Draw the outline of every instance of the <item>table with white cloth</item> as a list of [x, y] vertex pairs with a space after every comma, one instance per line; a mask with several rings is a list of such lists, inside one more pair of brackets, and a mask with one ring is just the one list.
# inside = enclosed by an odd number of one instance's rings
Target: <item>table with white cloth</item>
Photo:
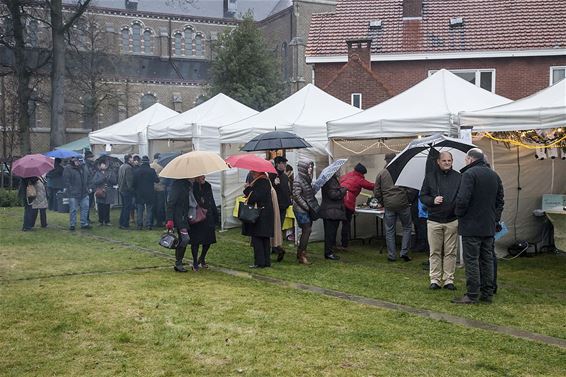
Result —
[[554, 243], [556, 248], [562, 251], [566, 251], [566, 209], [558, 207], [557, 208], [549, 209], [545, 210], [546, 215], [553, 225], [554, 227]]
[[[359, 239], [357, 236], [357, 224], [356, 222], [357, 216], [365, 214], [368, 215], [372, 215], [375, 217], [376, 235], [367, 239], [370, 244], [372, 239], [378, 240], [376, 239], [384, 238], [384, 225], [383, 227], [384, 210], [383, 208], [373, 209], [369, 207], [356, 207], [355, 211], [353, 215], [353, 239]], [[382, 252], [380, 249], [380, 253]]]

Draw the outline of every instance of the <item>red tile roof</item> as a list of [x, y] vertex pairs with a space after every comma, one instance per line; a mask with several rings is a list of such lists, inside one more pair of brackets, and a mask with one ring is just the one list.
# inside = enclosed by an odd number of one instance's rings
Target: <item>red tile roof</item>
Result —
[[[372, 37], [372, 53], [389, 53], [394, 54], [466, 51], [519, 50], [566, 48], [566, 0], [423, 0], [423, 20], [402, 20], [403, 0], [337, 0], [336, 12], [316, 14], [312, 17], [306, 52], [307, 57], [347, 55], [346, 39]], [[463, 26], [450, 27], [450, 18], [463, 17]], [[368, 29], [371, 20], [382, 20], [382, 28], [375, 30]]]

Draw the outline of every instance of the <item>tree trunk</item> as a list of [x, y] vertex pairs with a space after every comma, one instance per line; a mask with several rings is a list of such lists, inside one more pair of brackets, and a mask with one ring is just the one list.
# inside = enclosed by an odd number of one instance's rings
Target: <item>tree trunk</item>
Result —
[[52, 26], [52, 38], [53, 48], [51, 78], [51, 121], [50, 144], [51, 149], [52, 149], [65, 143], [64, 94], [65, 72], [65, 31], [63, 22], [62, 5], [62, 0], [52, 0], [50, 13]]

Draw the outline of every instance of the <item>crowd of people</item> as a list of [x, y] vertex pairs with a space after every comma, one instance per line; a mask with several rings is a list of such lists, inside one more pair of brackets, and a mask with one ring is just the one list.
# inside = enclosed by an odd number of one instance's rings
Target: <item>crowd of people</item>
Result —
[[[351, 222], [356, 210], [356, 200], [362, 189], [371, 190], [380, 207], [384, 209], [384, 223], [388, 262], [397, 261], [396, 227], [398, 219], [403, 227], [399, 258], [410, 263], [409, 252], [413, 226], [421, 248], [429, 249], [430, 289], [457, 290], [454, 282], [458, 235], [462, 236], [467, 293], [452, 302], [462, 304], [490, 302], [497, 289], [497, 262], [494, 249], [494, 240], [503, 208], [503, 190], [501, 179], [490, 167], [482, 151], [474, 147], [467, 154], [465, 168], [458, 172], [453, 169], [453, 156], [448, 152], [441, 152], [427, 170], [421, 190], [397, 186], [386, 168], [377, 175], [374, 183], [366, 180], [367, 168], [360, 163], [345, 175], [335, 174], [322, 187], [322, 199], [320, 204], [313, 188], [313, 161], [299, 160], [295, 176], [284, 157], [278, 156], [273, 161], [276, 173], [250, 172], [243, 193], [248, 204], [261, 209], [257, 221], [242, 223], [242, 234], [250, 237], [254, 258], [251, 268], [270, 268], [273, 253], [279, 263], [284, 257], [282, 226], [290, 206], [300, 232], [297, 242], [296, 257], [299, 264], [310, 265], [307, 253], [313, 222], [321, 218], [324, 224], [324, 258], [333, 261], [341, 259], [337, 253], [347, 250], [351, 236], [350, 232]], [[163, 167], [158, 163], [159, 153], [151, 164], [148, 156], [125, 155], [123, 164], [116, 169], [107, 155], [96, 160], [90, 151], [83, 158], [71, 158], [66, 165], [56, 158], [54, 168], [44, 178], [34, 177], [23, 179], [20, 192], [24, 205], [23, 232], [33, 229], [39, 212], [42, 228], [47, 226], [46, 209], [57, 209], [57, 193], [63, 192], [69, 203], [69, 230], [76, 230], [78, 214], [81, 229], [91, 229], [90, 210], [96, 202], [99, 226], [110, 226], [110, 208], [120, 194], [121, 208], [118, 228], [128, 230], [132, 221], [139, 230], [163, 227], [177, 234], [174, 271], [188, 272], [183, 263], [186, 248], [191, 245], [193, 271], [208, 267], [206, 257], [211, 245], [216, 242], [215, 230], [219, 217], [211, 186], [204, 176], [191, 179], [164, 179], [157, 175]], [[395, 158], [394, 152], [385, 155], [386, 164]], [[342, 227], [340, 245], [337, 240], [340, 223]]]

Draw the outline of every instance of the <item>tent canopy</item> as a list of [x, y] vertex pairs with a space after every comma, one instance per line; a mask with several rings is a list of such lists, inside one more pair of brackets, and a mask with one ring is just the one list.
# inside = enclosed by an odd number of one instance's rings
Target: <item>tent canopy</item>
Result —
[[454, 131], [456, 117], [459, 111], [484, 109], [490, 107], [504, 104], [511, 101], [485, 90], [458, 77], [445, 69], [442, 69], [421, 82], [392, 98], [353, 116], [328, 122], [328, 138], [373, 139], [383, 137], [402, 137], [423, 134], [443, 133], [448, 134]]
[[81, 153], [85, 151], [83, 150], [90, 150], [89, 138], [88, 137], [84, 137], [77, 140], [65, 144], [54, 148], [57, 149], [65, 149], [75, 151]]
[[225, 95], [221, 93], [203, 103], [187, 111], [159, 122], [149, 125], [147, 133], [148, 139], [190, 139], [196, 131], [193, 127], [206, 128], [212, 128], [217, 129], [222, 126], [227, 125], [251, 116], [257, 114], [258, 112]]
[[276, 130], [293, 132], [312, 143], [318, 141], [326, 145], [327, 141], [326, 132], [326, 121], [341, 118], [360, 112], [360, 110], [332, 96], [313, 85], [309, 84], [303, 88], [279, 103], [253, 116], [232, 124], [225, 126], [220, 129], [221, 142], [226, 144], [237, 143], [244, 143], [263, 133]]
[[561, 81], [532, 95], [507, 104], [477, 111], [467, 111], [460, 113], [460, 122], [461, 126], [473, 127], [473, 131], [507, 131], [552, 128], [563, 127], [566, 123], [566, 79]]
[[90, 132], [89, 137], [90, 144], [118, 144], [122, 145], [141, 144], [147, 144], [147, 138], [146, 131], [148, 126], [179, 114], [163, 105], [157, 103], [144, 110], [122, 121], [96, 131]]

